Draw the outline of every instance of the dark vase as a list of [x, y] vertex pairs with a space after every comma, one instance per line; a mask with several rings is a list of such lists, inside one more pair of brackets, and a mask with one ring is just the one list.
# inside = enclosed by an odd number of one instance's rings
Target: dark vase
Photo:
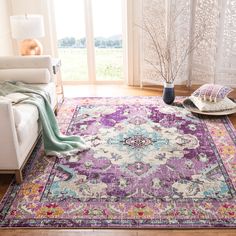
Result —
[[174, 83], [166, 83], [165, 81], [163, 91], [163, 101], [167, 104], [169, 105], [173, 103], [175, 99]]

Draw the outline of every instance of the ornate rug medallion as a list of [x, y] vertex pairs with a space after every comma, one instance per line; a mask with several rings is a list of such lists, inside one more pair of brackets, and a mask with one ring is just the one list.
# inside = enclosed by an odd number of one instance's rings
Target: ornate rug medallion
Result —
[[236, 227], [236, 204], [235, 197], [236, 175], [235, 167], [236, 151], [236, 140], [235, 131], [227, 117], [216, 119], [211, 119], [195, 116], [187, 111], [178, 102], [173, 106], [166, 106], [158, 97], [121, 97], [119, 98], [83, 98], [66, 100], [59, 113], [58, 120], [63, 133], [68, 134], [81, 135], [91, 146], [90, 150], [73, 156], [55, 157], [42, 157], [42, 149], [40, 143], [33, 154], [30, 162], [26, 168], [26, 177], [24, 183], [19, 186], [13, 183], [1, 203], [0, 210], [0, 226], [5, 227], [75, 227], [148, 227], [152, 228], [175, 227]]

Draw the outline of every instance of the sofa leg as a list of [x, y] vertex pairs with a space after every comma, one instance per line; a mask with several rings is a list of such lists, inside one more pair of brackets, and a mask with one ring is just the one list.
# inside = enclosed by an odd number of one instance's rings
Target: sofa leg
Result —
[[15, 172], [16, 182], [19, 184], [23, 182], [23, 180], [22, 171], [20, 170], [16, 170]]

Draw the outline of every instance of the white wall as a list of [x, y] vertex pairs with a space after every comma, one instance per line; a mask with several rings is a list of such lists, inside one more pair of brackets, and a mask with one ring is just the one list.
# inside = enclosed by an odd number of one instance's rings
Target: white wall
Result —
[[10, 29], [9, 14], [10, 10], [9, 1], [7, 0], [0, 0], [0, 56], [14, 55], [13, 54], [13, 50], [11, 34]]
[[142, 6], [142, 0], [123, 0], [123, 30], [124, 38], [123, 36], [124, 42], [123, 41], [124, 53], [124, 65], [126, 65], [125, 70], [125, 75], [127, 85], [136, 86], [140, 85], [140, 73], [141, 75], [140, 68], [140, 28], [136, 25], [141, 25], [140, 20], [141, 20]]
[[[54, 16], [54, 0], [0, 0], [0, 55], [18, 55], [17, 41], [11, 37], [10, 30], [9, 18], [11, 15], [34, 14], [41, 14], [44, 18], [45, 34], [44, 38], [39, 39], [43, 46], [43, 54], [53, 55], [51, 56], [57, 57], [57, 44], [55, 28]], [[141, 11], [141, 4], [142, 0], [123, 0], [129, 2], [129, 9], [126, 13], [132, 15], [127, 15], [129, 24], [127, 29], [129, 33], [127, 31], [129, 52], [128, 51], [127, 63], [129, 64], [129, 68], [130, 72], [126, 74], [128, 79], [128, 84], [133, 85], [139, 85], [140, 77], [140, 43], [139, 39], [140, 37], [138, 28], [134, 26], [138, 23], [140, 17]]]
[[[43, 15], [44, 19], [45, 35], [45, 37], [39, 39], [43, 46], [43, 54], [47, 54], [49, 55], [56, 56], [57, 52], [56, 46], [55, 33], [54, 31], [55, 27], [53, 27], [54, 22], [52, 16], [51, 18], [51, 14], [53, 14], [53, 1], [51, 0], [50, 1], [46, 0], [11, 0], [11, 9], [12, 7], [11, 15], [33, 14], [38, 14]], [[17, 53], [17, 49], [15, 46], [14, 51], [16, 55]]]

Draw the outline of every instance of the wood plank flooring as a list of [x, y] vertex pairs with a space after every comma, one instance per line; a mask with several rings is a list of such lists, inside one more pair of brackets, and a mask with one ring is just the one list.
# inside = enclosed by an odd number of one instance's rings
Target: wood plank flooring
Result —
[[[176, 229], [142, 230], [134, 229], [136, 230], [123, 230], [111, 229], [107, 230], [101, 229], [102, 230], [96, 229], [66, 230], [56, 229], [52, 230], [48, 229], [4, 229], [0, 231], [0, 236], [59, 236], [200, 236], [236, 236], [236, 229], [192, 229], [180, 230]], [[135, 88], [126, 86], [114, 85], [84, 85], [72, 86], [68, 85], [64, 87], [65, 97], [84, 97], [93, 96], [97, 97], [104, 96], [160, 96], [162, 95], [162, 88], [158, 87], [154, 88]], [[2, 198], [8, 187], [10, 183], [13, 176], [11, 175], [0, 175], [0, 199]], [[176, 86], [175, 89], [176, 95], [182, 96], [186, 96], [190, 95], [195, 88], [189, 89], [184, 86]], [[230, 120], [236, 128], [236, 114], [234, 114], [229, 116]], [[232, 94], [230, 94], [231, 97], [236, 98], [236, 91]]]
[[0, 236], [236, 236], [236, 230], [232, 229], [232, 230], [228, 229], [220, 230], [202, 230], [204, 229], [198, 230], [57, 230], [53, 230], [27, 229], [24, 230], [20, 229], [13, 229], [9, 230], [0, 230]]

